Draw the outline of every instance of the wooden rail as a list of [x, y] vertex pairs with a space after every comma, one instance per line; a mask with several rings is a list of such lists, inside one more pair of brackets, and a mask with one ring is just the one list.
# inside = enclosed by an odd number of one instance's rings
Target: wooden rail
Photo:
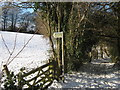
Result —
[[[31, 72], [25, 73], [20, 72], [18, 75], [18, 84], [19, 88], [23, 88], [23, 87], [27, 86], [28, 89], [31, 88], [37, 87], [38, 85], [38, 88], [43, 89], [49, 88], [47, 87], [50, 86], [52, 83], [54, 79], [58, 79], [60, 75], [59, 68], [56, 67], [58, 66], [57, 63], [55, 61], [51, 61], [53, 62], [50, 62], [42, 66], [30, 71]], [[32, 78], [28, 78], [32, 75], [33, 75]]]

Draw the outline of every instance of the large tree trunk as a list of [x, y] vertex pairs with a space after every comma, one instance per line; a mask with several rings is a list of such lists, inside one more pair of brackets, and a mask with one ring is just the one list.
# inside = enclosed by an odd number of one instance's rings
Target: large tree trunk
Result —
[[120, 69], [120, 39], [118, 37], [117, 42], [118, 54], [117, 60], [114, 65], [113, 67]]

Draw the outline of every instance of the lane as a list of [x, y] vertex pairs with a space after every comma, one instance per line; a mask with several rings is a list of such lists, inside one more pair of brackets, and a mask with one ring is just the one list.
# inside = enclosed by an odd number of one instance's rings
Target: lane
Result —
[[120, 84], [119, 75], [120, 77], [120, 70], [114, 69], [111, 67], [115, 64], [111, 63], [96, 63], [98, 64], [94, 63], [96, 64], [88, 64], [83, 66], [79, 72], [73, 72], [66, 75], [65, 76], [65, 83], [54, 81], [54, 83], [48, 88], [119, 88]]

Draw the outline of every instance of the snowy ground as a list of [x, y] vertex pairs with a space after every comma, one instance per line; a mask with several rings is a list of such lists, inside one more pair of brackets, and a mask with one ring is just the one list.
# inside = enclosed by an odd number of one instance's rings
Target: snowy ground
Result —
[[108, 89], [113, 88], [111, 89], [115, 88], [113, 89], [117, 88], [117, 89], [119, 88], [120, 90], [120, 71], [119, 71], [116, 69], [112, 70], [114, 69], [111, 68], [113, 64], [107, 63], [95, 63], [97, 64], [93, 63], [95, 64], [90, 64], [83, 66], [79, 72], [73, 72], [69, 74], [65, 75], [65, 81], [64, 83], [55, 81], [54, 82], [49, 88], [79, 88], [77, 89], [82, 88], [110, 88]]
[[[0, 31], [0, 68], [1, 70], [1, 66], [7, 62], [8, 62], [8, 59], [10, 55], [9, 52], [10, 54], [13, 50], [14, 49], [14, 51], [12, 55], [9, 60], [10, 62], [14, 57], [23, 47], [32, 36], [33, 36], [33, 38], [31, 39], [27, 45], [19, 55], [8, 65], [8, 67], [10, 70], [16, 72], [14, 73], [18, 73], [20, 68], [24, 67], [29, 68], [35, 68], [45, 63], [44, 61], [46, 61], [49, 57], [48, 49], [49, 51], [50, 49], [49, 42], [48, 38], [43, 38], [43, 36], [42, 35], [38, 35], [28, 34], [19, 33], [9, 32], [4, 32]], [[5, 45], [6, 42], [6, 44], [9, 50], [8, 51]], [[15, 43], [15, 36], [16, 38], [16, 46]], [[4, 39], [5, 43], [3, 41], [2, 36]], [[15, 46], [15, 50], [14, 47], [14, 45]]]
[[[0, 37], [0, 72], [1, 70], [1, 66], [7, 62], [11, 52], [14, 50], [13, 54], [12, 55], [9, 60], [9, 61], [13, 59], [13, 58], [21, 49], [29, 39], [33, 36], [32, 40], [31, 40], [21, 53], [8, 65], [8, 68], [16, 73], [18, 73], [20, 68], [25, 67], [29, 69], [35, 68], [45, 63], [45, 62], [49, 57], [48, 49], [50, 51], [49, 40], [45, 38], [44, 39], [42, 35], [35, 35], [34, 37], [32, 34], [28, 34], [9, 32], [4, 32], [0, 31], [0, 33], [3, 37], [7, 46], [9, 49], [9, 51], [7, 50], [5, 45], [3, 41], [1, 35]], [[90, 64], [83, 66], [79, 72], [73, 72], [66, 75], [65, 76], [65, 83], [54, 81], [54, 83], [48, 88], [120, 88], [120, 71], [111, 69], [111, 68], [113, 64], [107, 63], [102, 63], [102, 64], [93, 62], [95, 63], [91, 64]], [[16, 46], [14, 43], [15, 39], [16, 36]], [[15, 49], [14, 49], [14, 45], [15, 45]], [[0, 77], [1, 79], [1, 75], [0, 73]]]

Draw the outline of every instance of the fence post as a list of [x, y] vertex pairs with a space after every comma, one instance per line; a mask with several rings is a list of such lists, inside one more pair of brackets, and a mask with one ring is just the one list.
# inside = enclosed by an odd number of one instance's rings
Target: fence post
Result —
[[7, 76], [8, 77], [10, 77], [10, 71], [8, 69], [7, 65], [3, 65], [3, 70]]
[[23, 73], [19, 72], [18, 77], [18, 85], [19, 89], [22, 89], [23, 86], [22, 81], [22, 74]]
[[12, 76], [11, 78], [10, 72], [7, 66], [8, 65], [3, 65], [3, 70], [8, 78], [8, 79], [12, 81]]

